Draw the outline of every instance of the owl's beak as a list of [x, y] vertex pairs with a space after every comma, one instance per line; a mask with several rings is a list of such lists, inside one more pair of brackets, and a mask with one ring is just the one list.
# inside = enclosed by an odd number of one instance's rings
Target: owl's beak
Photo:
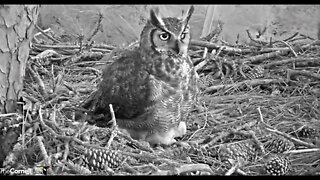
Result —
[[174, 44], [172, 48], [176, 53], [177, 54], [181, 53], [180, 52], [180, 44], [179, 40], [176, 40], [174, 43]]

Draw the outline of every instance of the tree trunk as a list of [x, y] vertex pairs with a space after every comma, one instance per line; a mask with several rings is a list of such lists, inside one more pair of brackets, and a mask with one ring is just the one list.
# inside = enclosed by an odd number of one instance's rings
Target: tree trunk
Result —
[[37, 20], [38, 16], [38, 5], [0, 5], [0, 74], [0, 113], [8, 113], [15, 112], [18, 98], [22, 96], [23, 79], [25, 71], [25, 67], [26, 63], [29, 53], [29, 44], [31, 39], [31, 35], [34, 28], [34, 24]]
[[[0, 5], [0, 114], [17, 112], [17, 101], [22, 96], [23, 80], [25, 72], [26, 62], [29, 56], [30, 42], [32, 38], [32, 32], [38, 17], [39, 11], [38, 12], [39, 5]], [[0, 132], [0, 167], [2, 166], [2, 162], [17, 140], [20, 132], [19, 132], [12, 128], [7, 129], [7, 131], [3, 132], [1, 127]]]

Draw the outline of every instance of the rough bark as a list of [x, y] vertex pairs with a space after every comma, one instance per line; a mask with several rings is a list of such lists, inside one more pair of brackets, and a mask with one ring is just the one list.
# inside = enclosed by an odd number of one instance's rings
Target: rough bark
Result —
[[[25, 72], [26, 62], [29, 56], [30, 42], [32, 38], [32, 32], [34, 28], [34, 24], [37, 22], [39, 5], [0, 5], [0, 114], [11, 113], [17, 111], [17, 101], [22, 96], [23, 80]], [[6, 130], [0, 129], [0, 167], [2, 167], [4, 159], [14, 146], [21, 131], [19, 127], [15, 128], [11, 127]]]
[[16, 111], [16, 103], [18, 98], [22, 95], [23, 79], [25, 70], [25, 66], [29, 53], [29, 45], [33, 29], [34, 29], [34, 24], [37, 20], [38, 16], [38, 5], [0, 5], [0, 74], [0, 113], [8, 113]]

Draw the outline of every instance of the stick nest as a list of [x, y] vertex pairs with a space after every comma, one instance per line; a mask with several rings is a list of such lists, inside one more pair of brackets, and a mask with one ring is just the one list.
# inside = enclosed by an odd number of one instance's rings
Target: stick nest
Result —
[[[17, 126], [19, 137], [12, 150], [7, 156], [4, 166], [26, 169], [33, 174], [42, 174], [45, 168], [46, 174], [86, 174], [131, 175], [265, 175], [270, 171], [283, 173], [279, 175], [314, 175], [319, 172], [320, 164], [319, 147], [320, 121], [320, 73], [319, 41], [298, 33], [284, 40], [264, 42], [253, 40], [251, 45], [232, 45], [220, 40], [208, 41], [191, 41], [189, 53], [199, 74], [201, 93], [187, 123], [187, 134], [178, 139], [178, 143], [168, 147], [150, 147], [148, 143], [137, 141], [132, 139], [118, 130], [116, 125], [111, 128], [101, 128], [87, 124], [81, 120], [86, 111], [79, 106], [95, 89], [97, 84], [101, 81], [101, 70], [107, 64], [112, 63], [119, 49], [105, 44], [84, 43], [81, 37], [78, 42], [72, 44], [62, 43], [42, 30], [43, 36], [38, 35], [33, 40], [32, 47], [26, 68], [26, 75], [23, 92], [23, 114], [9, 114], [1, 115], [1, 128]], [[277, 171], [271, 165], [285, 158], [274, 158], [274, 156], [285, 157], [287, 163], [278, 163]]]

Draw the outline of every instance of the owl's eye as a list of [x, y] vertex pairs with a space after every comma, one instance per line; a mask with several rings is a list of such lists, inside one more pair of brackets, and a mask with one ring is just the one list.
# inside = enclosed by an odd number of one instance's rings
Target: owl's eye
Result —
[[170, 34], [166, 33], [162, 33], [164, 34], [160, 34], [159, 36], [161, 40], [166, 41], [170, 38]]

